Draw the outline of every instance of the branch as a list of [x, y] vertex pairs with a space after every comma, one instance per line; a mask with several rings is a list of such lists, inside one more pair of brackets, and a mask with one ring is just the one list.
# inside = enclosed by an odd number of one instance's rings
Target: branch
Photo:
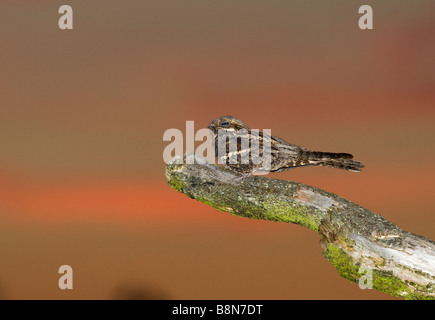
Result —
[[[170, 186], [190, 197], [222, 211], [248, 218], [295, 223], [318, 232], [321, 237], [320, 244], [323, 250], [323, 254], [334, 266], [342, 277], [369, 286], [370, 282], [361, 283], [362, 275], [365, 280], [371, 271], [373, 289], [408, 299], [435, 299], [435, 242], [421, 236], [402, 230], [381, 216], [336, 195], [309, 185], [257, 176], [242, 179], [236, 174], [189, 153], [183, 157], [176, 157], [167, 166], [165, 174]], [[188, 158], [195, 159], [195, 164], [185, 164]]]

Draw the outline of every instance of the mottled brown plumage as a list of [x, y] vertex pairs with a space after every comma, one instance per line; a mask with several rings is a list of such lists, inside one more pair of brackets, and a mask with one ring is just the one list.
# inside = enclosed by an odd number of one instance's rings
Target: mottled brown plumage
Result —
[[[240, 120], [231, 116], [223, 116], [212, 121], [208, 128], [212, 131], [215, 144], [215, 155], [219, 163], [234, 171], [247, 175], [260, 171], [278, 172], [298, 167], [309, 166], [326, 166], [350, 171], [359, 172], [364, 167], [362, 163], [354, 160], [352, 155], [347, 153], [338, 153], [311, 151], [311, 150], [291, 144], [278, 137], [252, 131]], [[266, 167], [264, 162], [260, 163], [256, 163], [250, 155], [248, 161], [244, 158], [247, 154], [251, 155], [253, 150], [251, 147], [255, 144], [257, 138], [260, 151], [258, 156], [262, 156], [263, 145], [269, 143], [270, 147], [270, 163]], [[219, 154], [219, 137], [223, 135], [236, 137], [237, 141], [237, 150], [231, 151], [229, 145], [229, 139], [223, 140], [222, 145], [224, 149]], [[248, 145], [242, 142], [245, 138], [249, 143]]]

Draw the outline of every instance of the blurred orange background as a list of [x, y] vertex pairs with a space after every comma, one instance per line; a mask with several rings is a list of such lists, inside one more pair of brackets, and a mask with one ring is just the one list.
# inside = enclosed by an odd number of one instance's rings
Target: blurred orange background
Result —
[[[304, 168], [268, 176], [302, 182], [333, 192], [382, 215], [405, 230], [435, 239], [433, 208], [435, 183], [435, 26], [433, 1], [368, 1], [374, 12], [374, 30], [359, 30], [358, 25], [360, 1], [269, 1], [249, 0], [227, 1], [159, 0], [149, 1], [77, 0], [70, 3], [74, 11], [74, 30], [58, 29], [58, 9], [65, 1], [1, 1], [0, 5], [0, 299], [393, 299], [386, 294], [362, 289], [342, 278], [321, 254], [318, 234], [296, 225], [244, 219], [214, 210], [169, 188], [164, 177], [163, 150], [167, 144], [162, 138], [166, 128], [185, 129], [185, 121], [194, 119], [196, 129], [205, 128], [212, 119], [225, 114], [236, 116], [252, 128], [272, 128], [272, 133], [290, 142], [316, 150], [351, 153], [367, 166], [360, 174], [325, 168]], [[58, 268], [65, 263], [74, 269], [74, 290], [58, 289]]]

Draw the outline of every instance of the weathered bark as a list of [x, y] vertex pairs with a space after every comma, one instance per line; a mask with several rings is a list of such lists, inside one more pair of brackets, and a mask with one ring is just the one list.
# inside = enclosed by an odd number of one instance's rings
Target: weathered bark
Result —
[[170, 186], [192, 198], [200, 201], [221, 211], [225, 211], [244, 217], [267, 220], [296, 223], [318, 232], [321, 238], [320, 242], [324, 255], [334, 266], [342, 277], [358, 283], [371, 272], [373, 289], [408, 299], [435, 299], [435, 242], [421, 236], [402, 230], [381, 216], [336, 195], [308, 185], [258, 176], [243, 178], [219, 166], [207, 163], [204, 159], [195, 157], [195, 164], [186, 164], [186, 157], [194, 157], [190, 154], [183, 157], [176, 157], [166, 168], [166, 176]]

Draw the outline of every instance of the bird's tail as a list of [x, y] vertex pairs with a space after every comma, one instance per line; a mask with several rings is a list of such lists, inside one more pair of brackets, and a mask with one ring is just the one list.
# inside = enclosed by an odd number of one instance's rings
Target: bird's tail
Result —
[[324, 152], [310, 151], [306, 151], [304, 155], [307, 159], [310, 164], [315, 165], [331, 167], [349, 171], [360, 172], [364, 166], [361, 162], [353, 160], [352, 161], [353, 155], [346, 153], [334, 153]]

